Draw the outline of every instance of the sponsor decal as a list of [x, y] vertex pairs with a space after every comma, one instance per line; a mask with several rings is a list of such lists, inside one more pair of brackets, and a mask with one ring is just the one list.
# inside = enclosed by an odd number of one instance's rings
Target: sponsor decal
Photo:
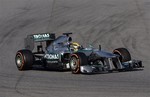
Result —
[[36, 34], [38, 35], [33, 35], [34, 39], [40, 39], [49, 38], [51, 36], [48, 34]]
[[59, 59], [59, 54], [45, 54], [44, 58], [49, 59]]
[[47, 63], [49, 63], [54, 64], [59, 62], [57, 61], [49, 61], [48, 59]]

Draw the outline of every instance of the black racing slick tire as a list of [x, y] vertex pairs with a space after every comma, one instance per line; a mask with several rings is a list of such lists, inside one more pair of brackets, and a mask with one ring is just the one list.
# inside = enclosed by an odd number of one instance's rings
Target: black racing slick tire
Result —
[[112, 52], [115, 54], [120, 55], [120, 61], [122, 62], [126, 62], [131, 60], [131, 56], [129, 52], [126, 48], [120, 48], [116, 49]]
[[17, 66], [18, 70], [22, 71], [23, 70], [27, 70], [31, 69], [34, 61], [34, 57], [31, 51], [29, 50], [21, 50], [17, 51], [15, 59], [15, 62]]
[[88, 64], [87, 57], [84, 53], [75, 53], [71, 55], [70, 62], [70, 67], [73, 74], [79, 74], [80, 72], [80, 66], [87, 65]]

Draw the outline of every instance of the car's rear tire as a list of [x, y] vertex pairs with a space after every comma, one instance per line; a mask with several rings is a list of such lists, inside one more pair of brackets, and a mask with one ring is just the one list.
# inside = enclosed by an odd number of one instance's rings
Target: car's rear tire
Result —
[[119, 48], [117, 49], [116, 49], [112, 52], [115, 54], [119, 55], [120, 57], [120, 61], [122, 62], [126, 62], [131, 60], [131, 56], [129, 52], [126, 48]]
[[84, 53], [75, 53], [71, 55], [70, 63], [70, 67], [73, 74], [79, 74], [80, 72], [80, 66], [87, 65], [88, 64], [87, 57]]
[[27, 70], [31, 69], [34, 61], [34, 57], [31, 51], [29, 50], [20, 50], [18, 51], [17, 52], [15, 58], [15, 60], [18, 70], [22, 71], [23, 70]]

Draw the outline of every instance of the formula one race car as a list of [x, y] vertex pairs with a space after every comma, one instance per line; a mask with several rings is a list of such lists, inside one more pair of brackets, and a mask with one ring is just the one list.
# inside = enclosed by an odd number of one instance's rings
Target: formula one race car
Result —
[[17, 51], [16, 55], [15, 60], [18, 70], [27, 70], [31, 69], [35, 66], [39, 65], [45, 68], [53, 69], [58, 70], [71, 70], [73, 74], [83, 73], [87, 74], [94, 73], [103, 73], [115, 71], [122, 71], [133, 70], [139, 68], [143, 68], [142, 63], [142, 61], [138, 60], [131, 60], [131, 56], [129, 52], [126, 48], [119, 48], [115, 49], [112, 53], [102, 50], [100, 45], [98, 49], [96, 49], [92, 47], [85, 48], [75, 42], [72, 42], [72, 38], [69, 35], [73, 33], [62, 33], [64, 34], [60, 36], [56, 38], [55, 39], [55, 34], [51, 33], [43, 33], [41, 34], [28, 35], [25, 39], [25, 49], [24, 49]]

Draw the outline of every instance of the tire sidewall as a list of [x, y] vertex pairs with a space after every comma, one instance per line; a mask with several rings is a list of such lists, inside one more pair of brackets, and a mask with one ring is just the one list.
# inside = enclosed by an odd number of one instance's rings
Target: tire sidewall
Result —
[[[18, 69], [21, 70], [24, 68], [24, 64], [25, 62], [23, 54], [19, 51], [18, 51], [16, 55], [15, 61]], [[18, 57], [22, 58], [20, 60], [22, 59], [22, 61], [20, 65], [20, 67], [17, 62], [19, 60]]]
[[[29, 50], [19, 50], [16, 54], [16, 55], [15, 59], [18, 70], [27, 70], [31, 69], [34, 61], [34, 57], [31, 51]], [[21, 64], [22, 65], [18, 66], [17, 59], [19, 57], [22, 59]]]

